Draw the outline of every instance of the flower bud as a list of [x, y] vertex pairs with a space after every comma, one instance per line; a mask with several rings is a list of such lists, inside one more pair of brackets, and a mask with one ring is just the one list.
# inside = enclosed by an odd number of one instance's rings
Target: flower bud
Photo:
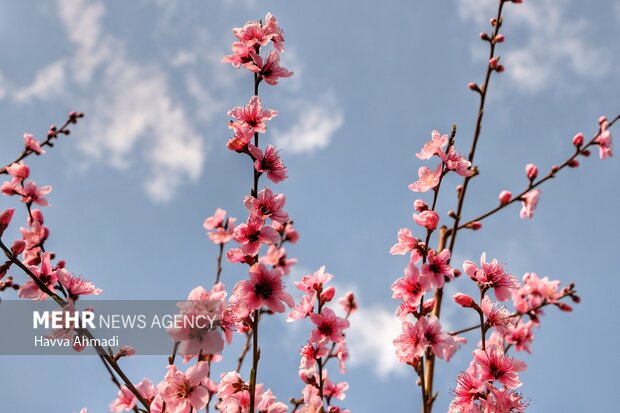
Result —
[[328, 302], [332, 300], [334, 296], [336, 291], [334, 287], [330, 286], [323, 290], [320, 297], [322, 302], [324, 303]]
[[478, 221], [474, 221], [466, 226], [466, 227], [475, 231], [477, 231], [481, 229], [482, 228], [482, 224]]
[[590, 150], [585, 149], [580, 152], [583, 156], [588, 157], [592, 154], [591, 153]]
[[473, 91], [479, 92], [480, 93], [481, 91], [477, 83], [473, 82], [469, 82], [471, 83], [468, 83], [468, 88]]
[[578, 147], [579, 147], [582, 145], [583, 145], [584, 140], [584, 136], [583, 133], [577, 133], [573, 138], [573, 144]]
[[505, 71], [505, 67], [504, 66], [500, 64], [501, 65], [496, 65], [498, 66], [494, 69], [499, 73], [503, 72]]
[[462, 293], [457, 293], [453, 295], [453, 298], [455, 302], [463, 307], [468, 308], [475, 308], [479, 306], [477, 305], [472, 297], [466, 294]]
[[11, 248], [11, 251], [14, 256], [16, 256], [20, 254], [25, 250], [26, 246], [26, 242], [23, 240], [16, 240], [13, 244]]
[[571, 306], [567, 304], [562, 302], [557, 302], [556, 305], [561, 311], [570, 312], [574, 311], [573, 310]]
[[428, 205], [422, 200], [420, 199], [416, 199], [414, 203], [414, 208], [417, 212], [421, 212], [425, 211], [429, 209]]
[[603, 115], [599, 117], [598, 122], [599, 124], [603, 124], [603, 123], [607, 122], [607, 117]]
[[507, 203], [511, 200], [512, 196], [511, 192], [505, 190], [499, 193], [499, 203], [503, 205]]
[[496, 69], [499, 63], [499, 57], [494, 57], [489, 60], [489, 67], [492, 69]]
[[505, 39], [504, 35], [502, 34], [498, 34], [494, 39], [493, 41], [496, 43], [502, 43]]
[[538, 170], [536, 166], [534, 164], [530, 163], [528, 164], [527, 164], [525, 168], [526, 174], [530, 181], [532, 181], [536, 178], [538, 174]]
[[579, 161], [576, 159], [572, 159], [568, 164], [569, 167], [573, 168], [577, 168], [579, 165]]
[[487, 33], [485, 32], [481, 32], [480, 35], [480, 39], [484, 41], [489, 41], [490, 39]]
[[436, 229], [439, 221], [439, 215], [434, 211], [429, 210], [423, 211], [419, 214], [413, 214], [413, 219], [417, 224], [426, 228], [431, 231]]
[[10, 223], [14, 213], [15, 209], [13, 208], [8, 208], [10, 209], [6, 209], [1, 213], [0, 214], [0, 236], [2, 236], [4, 232], [8, 227]]

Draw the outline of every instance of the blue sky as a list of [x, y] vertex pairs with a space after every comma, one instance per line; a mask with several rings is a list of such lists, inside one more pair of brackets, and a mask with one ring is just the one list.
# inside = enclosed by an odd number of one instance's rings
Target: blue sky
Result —
[[[487, 50], [478, 37], [496, 8], [494, 0], [355, 2], [236, 1], [160, 1], [110, 2], [77, 0], [0, 2], [0, 110], [2, 158], [7, 163], [20, 149], [24, 131], [41, 138], [51, 122], [61, 123], [70, 109], [88, 114], [71, 136], [44, 156], [30, 161], [34, 181], [54, 186], [45, 220], [53, 232], [48, 246], [68, 261], [71, 270], [95, 281], [109, 299], [179, 299], [196, 286], [212, 284], [216, 250], [209, 242], [200, 224], [218, 206], [238, 217], [245, 215], [242, 200], [251, 183], [248, 160], [226, 150], [228, 108], [247, 102], [252, 86], [249, 74], [219, 63], [233, 39], [230, 29], [273, 11], [285, 32], [288, 44], [282, 63], [297, 74], [277, 87], [261, 87], [264, 104], [281, 112], [269, 126], [268, 138], [281, 148], [291, 178], [276, 188], [287, 194], [287, 208], [303, 238], [289, 253], [300, 259], [295, 278], [324, 264], [339, 287], [357, 291], [363, 309], [352, 319], [350, 389], [343, 405], [355, 412], [414, 410], [420, 399], [413, 375], [396, 364], [390, 342], [400, 329], [392, 315], [396, 303], [390, 300], [390, 284], [400, 275], [406, 259], [387, 254], [399, 227], [410, 226], [414, 194], [407, 189], [421, 164], [414, 156], [433, 129], [447, 132], [453, 122], [458, 126], [457, 147], [467, 150], [472, 134], [478, 98], [465, 87], [468, 81], [481, 81]], [[521, 391], [530, 399], [530, 412], [612, 411], [620, 361], [613, 345], [617, 340], [618, 242], [620, 194], [616, 186], [620, 168], [615, 158], [603, 162], [593, 157], [546, 185], [533, 221], [520, 221], [516, 207], [486, 221], [483, 231], [459, 235], [453, 263], [460, 265], [465, 258], [477, 261], [482, 251], [501, 260], [515, 276], [528, 271], [576, 283], [583, 301], [571, 315], [550, 309], [535, 342]], [[617, 68], [620, 7], [608, 0], [585, 5], [575, 0], [526, 0], [524, 5], [506, 7], [505, 42], [498, 48], [508, 71], [493, 79], [477, 162], [483, 175], [473, 181], [464, 214], [468, 217], [493, 207], [502, 188], [517, 191], [525, 185], [523, 165], [534, 161], [543, 172], [572, 152], [570, 140], [577, 131], [592, 136], [599, 114], [614, 116], [619, 109]], [[63, 413], [88, 406], [91, 413], [105, 412], [116, 391], [97, 360], [85, 357], [26, 358], [1, 356], [0, 394], [6, 411]], [[297, 350], [308, 331], [276, 317], [264, 323], [262, 372], [258, 376], [282, 401], [299, 394]], [[440, 364], [438, 412], [446, 409], [456, 373], [468, 364], [471, 348], [465, 346], [450, 365]], [[138, 356], [126, 362], [128, 374], [139, 381], [144, 375], [157, 382], [163, 377], [165, 359]], [[230, 287], [246, 275], [242, 266], [225, 266], [223, 280]], [[438, 201], [442, 212], [455, 208], [455, 194], [448, 189]], [[448, 306], [446, 323], [456, 329], [468, 322]], [[1, 198], [0, 208], [14, 205], [15, 199]], [[468, 290], [467, 279], [449, 287]], [[277, 359], [277, 370], [266, 366]]]

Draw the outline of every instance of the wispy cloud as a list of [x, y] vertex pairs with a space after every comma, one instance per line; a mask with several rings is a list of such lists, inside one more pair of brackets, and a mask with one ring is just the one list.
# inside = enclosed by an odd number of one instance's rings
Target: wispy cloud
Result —
[[304, 102], [298, 105], [297, 115], [297, 119], [293, 125], [288, 129], [284, 131], [274, 130], [274, 140], [278, 146], [291, 153], [297, 153], [312, 152], [327, 147], [335, 133], [344, 124], [344, 117], [341, 109], [337, 106], [333, 97], [329, 96], [317, 102]]
[[28, 102], [34, 99], [48, 99], [61, 93], [65, 86], [66, 76], [64, 60], [59, 60], [39, 70], [31, 84], [15, 91], [13, 96], [16, 101], [21, 103]]
[[[599, 78], [609, 72], [609, 64], [602, 52], [593, 42], [588, 42], [586, 20], [569, 18], [566, 12], [570, 5], [570, 0], [540, 0], [528, 2], [511, 7], [507, 12], [511, 32], [515, 33], [514, 37], [508, 37], [509, 41], [513, 39], [525, 39], [502, 47], [503, 59], [506, 65], [508, 77], [517, 83], [520, 91], [530, 93], [536, 92], [566, 83], [566, 76], [575, 75], [584, 78]], [[458, 0], [458, 15], [464, 20], [470, 20], [483, 27], [488, 27], [488, 18], [494, 15], [497, 1], [493, 0]]]
[[374, 307], [361, 307], [351, 318], [351, 326], [347, 334], [347, 339], [352, 365], [363, 365], [372, 367], [377, 375], [384, 378], [391, 374], [406, 372], [403, 366], [397, 359], [392, 341], [401, 333], [401, 323], [392, 310], [376, 306]]

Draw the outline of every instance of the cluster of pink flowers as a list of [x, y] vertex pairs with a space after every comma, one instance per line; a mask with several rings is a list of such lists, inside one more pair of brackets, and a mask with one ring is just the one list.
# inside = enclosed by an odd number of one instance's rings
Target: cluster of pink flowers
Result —
[[[410, 228], [401, 228], [398, 233], [398, 242], [389, 250], [392, 255], [402, 255], [409, 254], [409, 261], [402, 276], [392, 284], [393, 298], [401, 302], [396, 313], [402, 322], [403, 332], [394, 342], [398, 359], [417, 368], [425, 352], [432, 351], [437, 357], [448, 360], [465, 339], [452, 336], [442, 330], [440, 320], [432, 314], [435, 304], [432, 298], [422, 301], [426, 293], [436, 288], [442, 288], [446, 282], [454, 280], [456, 271], [450, 265], [451, 252], [447, 249], [438, 251], [428, 247], [425, 240], [416, 238]], [[427, 160], [436, 157], [441, 161], [433, 170], [423, 166], [418, 170], [419, 180], [408, 187], [413, 191], [418, 192], [437, 191], [445, 175], [452, 171], [461, 176], [472, 176], [475, 172], [470, 163], [457, 153], [453, 145], [453, 139], [434, 130], [431, 135], [431, 140], [426, 143], [417, 155], [419, 159]], [[424, 229], [426, 240], [437, 229], [440, 218], [436, 211], [420, 198], [414, 202], [413, 222]]]
[[[299, 369], [299, 377], [306, 385], [302, 393], [303, 397], [297, 402], [303, 412], [318, 412], [322, 411], [337, 412], [349, 412], [333, 404], [334, 399], [341, 400], [345, 399], [345, 392], [349, 386], [347, 382], [335, 383], [328, 378], [326, 367], [327, 362], [333, 358], [339, 360], [339, 369], [341, 374], [346, 373], [346, 361], [348, 357], [348, 351], [344, 331], [350, 326], [348, 318], [357, 308], [357, 303], [354, 295], [351, 291], [339, 300], [345, 313], [344, 317], [338, 316], [333, 310], [325, 306], [334, 299], [336, 291], [333, 286], [327, 286], [333, 275], [325, 272], [325, 268], [321, 267], [317, 272], [303, 276], [301, 281], [295, 283], [296, 288], [304, 293], [298, 305], [289, 313], [288, 320], [292, 322], [308, 317], [314, 326], [309, 336], [308, 342], [301, 349], [301, 359]], [[325, 411], [325, 402], [328, 408]]]

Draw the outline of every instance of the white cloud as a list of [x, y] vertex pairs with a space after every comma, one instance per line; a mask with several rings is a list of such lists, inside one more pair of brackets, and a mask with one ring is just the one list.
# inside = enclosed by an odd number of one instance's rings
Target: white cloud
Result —
[[[105, 8], [103, 2], [88, 2], [84, 0], [58, 0], [58, 12], [69, 39], [75, 47], [74, 53], [66, 59], [72, 62], [66, 72], [70, 72], [71, 80], [78, 86], [89, 88], [88, 94], [97, 96], [93, 101], [85, 102], [84, 110], [88, 113], [88, 139], [81, 141], [81, 149], [91, 158], [107, 163], [116, 168], [126, 168], [137, 158], [145, 162], [150, 168], [144, 189], [153, 201], [168, 201], [183, 182], [199, 179], [204, 159], [203, 139], [195, 130], [184, 106], [175, 100], [170, 91], [168, 77], [161, 67], [128, 58], [125, 44], [121, 39], [107, 32], [102, 21], [105, 14]], [[21, 92], [26, 97], [44, 95], [54, 90], [45, 87], [48, 83], [57, 84], [64, 80], [65, 71], [48, 69], [39, 74], [32, 86]]]
[[[500, 52], [505, 63], [507, 76], [517, 83], [523, 92], [537, 92], [549, 87], [565, 84], [565, 76], [571, 74], [586, 78], [599, 78], [608, 72], [609, 64], [602, 51], [587, 41], [585, 36], [586, 22], [582, 19], [574, 20], [567, 17], [565, 12], [570, 4], [570, 0], [537, 0], [523, 3], [506, 9], [504, 15], [511, 32], [507, 37], [508, 42], [515, 41], [501, 47]], [[497, 0], [458, 0], [458, 15], [465, 20], [471, 20], [485, 29], [489, 28], [488, 18], [495, 15]]]
[[347, 342], [349, 349], [351, 365], [366, 365], [372, 367], [380, 377], [386, 377], [391, 374], [398, 373], [405, 373], [406, 369], [396, 358], [393, 341], [402, 331], [400, 320], [395, 315], [394, 310], [388, 310], [382, 307], [362, 307], [350, 317], [351, 326], [347, 334]]
[[336, 131], [343, 125], [344, 119], [341, 109], [336, 106], [333, 98], [326, 98], [323, 102], [317, 103], [305, 102], [299, 105], [298, 118], [291, 128], [285, 131], [274, 130], [274, 139], [277, 145], [287, 151], [294, 153], [312, 152], [327, 147]]
[[65, 64], [63, 60], [59, 60], [39, 70], [31, 84], [15, 92], [13, 97], [16, 101], [21, 103], [30, 101], [33, 99], [46, 99], [61, 93], [65, 87], [66, 76], [65, 69]]

